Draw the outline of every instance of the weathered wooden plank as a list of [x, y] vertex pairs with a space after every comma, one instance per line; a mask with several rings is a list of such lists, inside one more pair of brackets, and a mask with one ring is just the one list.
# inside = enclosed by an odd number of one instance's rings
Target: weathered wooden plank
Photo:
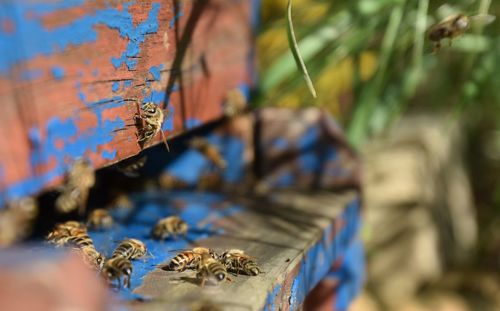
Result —
[[76, 158], [86, 157], [98, 168], [135, 154], [140, 151], [133, 122], [138, 103], [150, 101], [168, 108], [170, 115], [164, 123], [162, 130], [170, 137], [221, 116], [221, 105], [228, 91], [235, 88], [247, 89], [250, 79], [252, 20], [257, 1], [213, 0], [191, 1], [164, 0], [128, 1], [39, 1], [24, 0], [0, 4], [0, 106], [0, 142], [3, 147], [0, 156], [0, 174], [3, 200], [36, 193], [44, 187], [58, 185], [62, 175]]
[[153, 299], [146, 302], [133, 304], [135, 309], [162, 310], [168, 307], [179, 310], [187, 307], [197, 301], [207, 300], [220, 306], [224, 310], [297, 310], [303, 302], [307, 294], [332, 268], [334, 262], [341, 257], [357, 237], [359, 225], [359, 199], [355, 192], [345, 192], [341, 194], [323, 193], [314, 195], [289, 193], [276, 194], [273, 202], [248, 199], [237, 203], [244, 208], [242, 212], [217, 220], [213, 224], [215, 228], [222, 229], [224, 233], [197, 241], [196, 245], [211, 247], [219, 251], [232, 248], [239, 248], [256, 257], [264, 273], [255, 277], [244, 276], [232, 277], [233, 282], [225, 282], [217, 286], [200, 287], [194, 271], [178, 273], [157, 269], [147, 274], [141, 286], [135, 289], [135, 293]]

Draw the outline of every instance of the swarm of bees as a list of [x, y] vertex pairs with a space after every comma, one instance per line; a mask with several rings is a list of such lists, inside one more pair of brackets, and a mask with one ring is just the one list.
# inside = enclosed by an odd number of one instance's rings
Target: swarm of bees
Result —
[[56, 200], [55, 206], [58, 211], [62, 213], [68, 213], [78, 209], [80, 214], [84, 212], [88, 197], [90, 188], [94, 187], [95, 181], [95, 173], [93, 168], [88, 160], [81, 159], [76, 161], [67, 173], [65, 177], [65, 182], [61, 189], [60, 194]]
[[431, 26], [427, 31], [427, 35], [428, 39], [434, 43], [434, 48], [433, 53], [437, 52], [441, 47], [441, 41], [448, 38], [450, 47], [453, 39], [462, 35], [469, 29], [472, 22], [477, 22], [485, 24], [491, 23], [496, 18], [491, 15], [478, 15], [468, 16], [464, 14], [460, 13], [460, 14], [451, 15], [436, 24]]
[[156, 239], [160, 240], [164, 240], [170, 237], [176, 238], [178, 234], [179, 235], [186, 236], [188, 229], [187, 223], [183, 221], [180, 217], [176, 216], [171, 216], [159, 220], [153, 228], [151, 232], [151, 236]]
[[156, 103], [148, 102], [143, 104], [138, 113], [135, 117], [136, 125], [138, 129], [137, 140], [141, 147], [143, 148], [145, 144], [149, 143], [160, 131], [162, 139], [168, 151], [170, 151], [168, 144], [164, 135], [161, 129], [165, 117], [162, 109], [155, 104]]
[[213, 249], [202, 247], [197, 247], [190, 250], [185, 250], [180, 252], [175, 256], [171, 260], [168, 264], [162, 267], [163, 270], [182, 272], [188, 269], [196, 271], [196, 277], [200, 282], [202, 288], [206, 282], [213, 284], [217, 284], [225, 280], [231, 282], [228, 273], [234, 273], [237, 277], [240, 273], [251, 276], [255, 276], [263, 272], [254, 260], [254, 258], [246, 254], [243, 250], [237, 249], [233, 249], [225, 251], [220, 255], [216, 253]]

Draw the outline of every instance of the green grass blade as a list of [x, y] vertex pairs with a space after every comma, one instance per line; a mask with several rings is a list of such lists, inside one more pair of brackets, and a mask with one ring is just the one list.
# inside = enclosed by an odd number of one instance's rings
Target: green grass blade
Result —
[[287, 13], [286, 17], [287, 23], [287, 32], [289, 45], [297, 66], [301, 72], [308, 88], [314, 99], [317, 97], [316, 91], [300, 53], [296, 39], [293, 27], [291, 9], [292, 11], [292, 0], [288, 0]]

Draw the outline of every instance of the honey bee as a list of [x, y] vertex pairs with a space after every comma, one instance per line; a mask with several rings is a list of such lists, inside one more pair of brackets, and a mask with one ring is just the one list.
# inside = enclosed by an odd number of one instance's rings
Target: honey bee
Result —
[[2, 210], [0, 210], [0, 247], [7, 247], [24, 238], [30, 235], [33, 229], [33, 223], [38, 214], [38, 206], [36, 201], [32, 197], [28, 197], [11, 202]]
[[68, 222], [57, 224], [55, 227], [47, 236], [46, 239], [51, 243], [61, 246], [65, 244], [67, 239], [72, 236], [77, 236], [86, 235], [87, 231], [86, 226], [76, 221], [66, 221]]
[[125, 175], [129, 177], [137, 177], [139, 176], [138, 171], [139, 170], [145, 165], [147, 158], [147, 156], [143, 156], [137, 159], [127, 160], [125, 160], [116, 165], [116, 169]]
[[256, 263], [253, 258], [244, 253], [244, 251], [239, 249], [232, 249], [222, 253], [221, 257], [221, 261], [226, 267], [229, 271], [234, 272], [238, 275], [240, 271], [241, 271], [248, 275], [253, 275], [253, 276], [257, 275], [261, 273], [261, 271], [259, 267]]
[[234, 88], [227, 93], [226, 100], [223, 106], [223, 112], [225, 116], [229, 117], [233, 117], [237, 115], [242, 113], [245, 109], [247, 104], [247, 99], [245, 95], [239, 88]]
[[113, 225], [113, 219], [112, 217], [107, 210], [103, 209], [94, 209], [90, 214], [87, 221], [87, 225], [89, 228], [98, 230], [101, 229], [108, 229], [112, 227]]
[[160, 175], [158, 183], [164, 189], [170, 190], [186, 188], [188, 184], [174, 176], [166, 172], [165, 172]]
[[203, 255], [208, 255], [217, 260], [219, 256], [216, 254], [214, 250], [208, 248], [202, 247], [197, 247], [190, 250], [186, 250], [179, 253], [173, 258], [171, 260], [168, 265], [161, 269], [167, 270], [181, 272], [187, 269], [196, 269], [200, 262]]
[[126, 239], [121, 241], [113, 253], [111, 257], [121, 257], [126, 259], [131, 260], [137, 259], [145, 256], [147, 252], [146, 245], [142, 241], [135, 239]]
[[227, 164], [217, 148], [213, 144], [209, 143], [207, 139], [200, 137], [195, 137], [191, 139], [190, 144], [191, 147], [197, 150], [201, 153], [215, 165], [218, 169], [222, 170], [226, 168]]
[[436, 24], [431, 26], [427, 31], [427, 36], [430, 41], [434, 42], [434, 52], [437, 52], [441, 47], [441, 41], [446, 38], [449, 39], [449, 45], [451, 46], [453, 37], [454, 38], [462, 35], [470, 28], [471, 22], [479, 22], [488, 23], [492, 22], [495, 18], [494, 16], [485, 14], [479, 15], [468, 16], [464, 14], [460, 13], [460, 14], [451, 15]]
[[93, 168], [87, 160], [77, 160], [65, 176], [65, 183], [60, 194], [55, 203], [56, 208], [59, 212], [66, 213], [73, 211], [78, 208], [80, 215], [84, 212], [90, 188], [94, 186], [95, 182], [95, 173]]
[[171, 236], [175, 238], [180, 234], [186, 236], [188, 229], [187, 223], [183, 221], [180, 217], [176, 216], [171, 216], [159, 220], [153, 228], [151, 232], [152, 237], [160, 240], [164, 240]]
[[123, 285], [128, 288], [130, 288], [130, 282], [132, 271], [132, 266], [131, 261], [123, 257], [112, 257], [105, 262], [103, 267], [101, 271], [101, 275], [105, 278], [109, 285], [115, 280], [119, 281], [118, 282], [118, 287], [121, 287], [121, 279], [123, 276]]
[[208, 254], [202, 254], [201, 259], [197, 268], [197, 272], [196, 277], [201, 280], [201, 287], [205, 287], [204, 286], [207, 281], [211, 283], [216, 284], [224, 280], [231, 281], [228, 277], [226, 267], [216, 259]]
[[162, 109], [152, 102], [148, 102], [143, 104], [135, 118], [138, 129], [138, 142], [141, 146], [142, 149], [145, 144], [149, 142], [160, 132], [164, 143], [168, 151], [170, 151], [169, 146], [163, 133], [161, 129], [164, 119], [164, 114]]
[[92, 244], [88, 246], [84, 246], [80, 248], [75, 249], [77, 252], [81, 254], [83, 259], [85, 263], [97, 270], [101, 269], [103, 265], [105, 260], [104, 256], [99, 253]]

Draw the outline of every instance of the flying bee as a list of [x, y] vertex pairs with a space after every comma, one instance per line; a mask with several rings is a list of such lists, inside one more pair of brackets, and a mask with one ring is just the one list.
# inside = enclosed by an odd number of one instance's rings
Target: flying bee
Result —
[[90, 188], [94, 186], [95, 182], [95, 173], [93, 168], [87, 160], [80, 159], [76, 161], [67, 173], [65, 177], [65, 183], [59, 196], [56, 200], [55, 205], [56, 208], [59, 212], [66, 213], [73, 211], [78, 208], [80, 214], [82, 214], [85, 209]]
[[238, 88], [235, 88], [230, 90], [227, 94], [225, 102], [223, 106], [223, 112], [225, 116], [229, 117], [233, 117], [244, 112], [247, 104], [247, 99], [244, 93]]
[[244, 251], [239, 249], [233, 249], [223, 252], [221, 256], [221, 261], [226, 267], [230, 272], [235, 272], [238, 276], [240, 271], [244, 272], [245, 274], [254, 276], [260, 274], [261, 270], [252, 257], [251, 257], [244, 253]]
[[202, 247], [197, 247], [190, 250], [186, 250], [179, 253], [173, 258], [171, 260], [168, 265], [161, 268], [167, 270], [181, 272], [187, 269], [196, 269], [200, 262], [203, 255], [208, 255], [217, 260], [219, 256], [216, 254], [214, 250], [208, 248]]
[[137, 177], [139, 176], [138, 171], [145, 165], [147, 158], [147, 156], [143, 156], [137, 159], [125, 160], [116, 165], [116, 169], [128, 177]]
[[216, 284], [224, 280], [231, 281], [228, 277], [226, 267], [216, 259], [208, 254], [202, 254], [201, 259], [197, 268], [197, 272], [196, 277], [201, 280], [201, 287], [204, 287], [206, 281]]
[[137, 259], [145, 256], [147, 252], [146, 245], [142, 241], [135, 239], [126, 239], [121, 241], [113, 253], [111, 257], [121, 257], [126, 259], [131, 260]]
[[168, 151], [170, 151], [168, 143], [162, 130], [161, 129], [165, 117], [163, 111], [160, 107], [155, 104], [151, 102], [148, 102], [143, 104], [138, 113], [135, 117], [138, 130], [138, 142], [141, 146], [143, 148], [145, 144], [149, 142], [160, 132], [163, 141]]
[[176, 216], [171, 216], [159, 220], [153, 228], [151, 232], [152, 237], [159, 240], [164, 240], [171, 236], [176, 237], [181, 234], [186, 236], [188, 229], [187, 223], [183, 221], [180, 217]]
[[209, 143], [207, 139], [200, 137], [195, 137], [190, 140], [190, 145], [192, 148], [197, 150], [205, 156], [209, 160], [219, 169], [222, 170], [226, 168], [227, 164], [219, 151], [215, 145]]
[[123, 257], [112, 257], [105, 262], [103, 267], [101, 271], [101, 274], [110, 285], [114, 280], [118, 280], [118, 287], [121, 287], [121, 279], [123, 276], [123, 285], [128, 288], [130, 288], [130, 282], [132, 271], [132, 266], [131, 261]]
[[87, 225], [89, 228], [98, 230], [103, 229], [108, 229], [112, 227], [113, 225], [113, 219], [112, 217], [107, 210], [103, 209], [94, 209], [90, 214], [87, 221]]
[[468, 16], [463, 13], [452, 15], [447, 17], [438, 23], [428, 28], [427, 32], [427, 36], [430, 41], [434, 42], [434, 52], [437, 52], [441, 47], [441, 41], [446, 38], [449, 39], [449, 45], [451, 46], [453, 38], [458, 37], [462, 35], [469, 29], [472, 22], [480, 22], [486, 24], [491, 23], [495, 18], [494, 16], [485, 14], [479, 15]]

